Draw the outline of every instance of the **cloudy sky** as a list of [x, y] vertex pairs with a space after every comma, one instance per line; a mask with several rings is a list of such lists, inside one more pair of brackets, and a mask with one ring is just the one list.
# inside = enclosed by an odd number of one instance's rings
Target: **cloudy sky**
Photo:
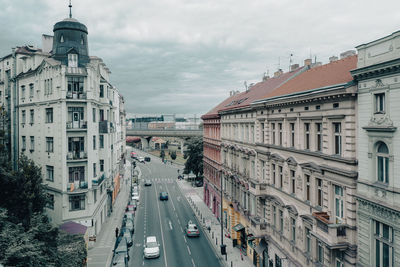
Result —
[[[289, 56], [293, 53], [292, 62], [302, 64], [304, 59], [311, 56], [324, 63], [328, 62], [329, 56], [337, 55], [358, 45], [382, 37], [400, 29], [400, 0], [375, 1], [371, 0], [281, 0], [277, 1], [261, 0], [72, 0], [73, 16], [88, 27], [90, 55], [100, 56], [112, 71], [111, 81], [125, 97], [127, 112], [139, 114], [203, 114], [227, 97], [230, 90], [244, 90], [244, 80], [248, 83], [260, 81], [265, 71], [272, 75], [279, 67], [287, 71], [289, 64]], [[0, 0], [0, 57], [10, 53], [11, 47], [29, 44], [41, 47], [41, 34], [52, 34], [52, 28], [55, 23], [68, 16], [68, 0]]]

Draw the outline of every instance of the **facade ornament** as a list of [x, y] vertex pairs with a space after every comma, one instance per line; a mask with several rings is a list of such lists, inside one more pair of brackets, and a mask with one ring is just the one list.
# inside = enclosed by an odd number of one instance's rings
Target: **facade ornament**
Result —
[[298, 226], [297, 232], [298, 230], [298, 235], [297, 236], [301, 243], [302, 241], [303, 243], [303, 228], [300, 226]]
[[288, 184], [289, 180], [289, 173], [287, 169], [284, 171], [284, 183], [287, 184]]
[[374, 115], [373, 118], [372, 116], [368, 125], [369, 126], [384, 126], [393, 127], [393, 122], [386, 113], [384, 116], [378, 116]]
[[384, 87], [384, 85], [381, 79], [376, 79], [375, 84], [375, 88]]
[[303, 184], [302, 177], [299, 175], [298, 174], [296, 178], [297, 182], [297, 189], [300, 191], [302, 191]]

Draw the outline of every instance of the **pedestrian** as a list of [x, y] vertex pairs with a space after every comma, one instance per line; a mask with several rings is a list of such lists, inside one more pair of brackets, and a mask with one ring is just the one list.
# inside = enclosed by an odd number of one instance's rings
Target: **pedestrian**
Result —
[[118, 238], [119, 231], [118, 227], [116, 227], [115, 232], [116, 238]]

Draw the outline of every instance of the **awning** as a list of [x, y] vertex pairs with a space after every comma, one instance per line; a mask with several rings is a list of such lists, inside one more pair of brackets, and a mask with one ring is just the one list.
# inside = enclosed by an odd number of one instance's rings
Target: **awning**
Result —
[[243, 230], [245, 227], [241, 224], [240, 223], [238, 224], [237, 225], [233, 227], [233, 231], [234, 230], [237, 232]]
[[247, 236], [247, 240], [250, 241], [254, 240], [257, 238], [251, 234]]
[[268, 247], [268, 244], [264, 241], [266, 240], [262, 239], [261, 240], [258, 246], [257, 245], [255, 249], [257, 253], [257, 254], [262, 255], [263, 255], [263, 251]]

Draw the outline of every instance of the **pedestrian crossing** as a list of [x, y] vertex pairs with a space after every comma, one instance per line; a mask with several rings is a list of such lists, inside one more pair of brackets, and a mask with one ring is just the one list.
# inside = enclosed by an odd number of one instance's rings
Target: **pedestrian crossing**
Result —
[[171, 178], [155, 178], [150, 180], [153, 181], [151, 182], [158, 184], [162, 184], [164, 183], [169, 184], [173, 184], [175, 181], [175, 179]]

